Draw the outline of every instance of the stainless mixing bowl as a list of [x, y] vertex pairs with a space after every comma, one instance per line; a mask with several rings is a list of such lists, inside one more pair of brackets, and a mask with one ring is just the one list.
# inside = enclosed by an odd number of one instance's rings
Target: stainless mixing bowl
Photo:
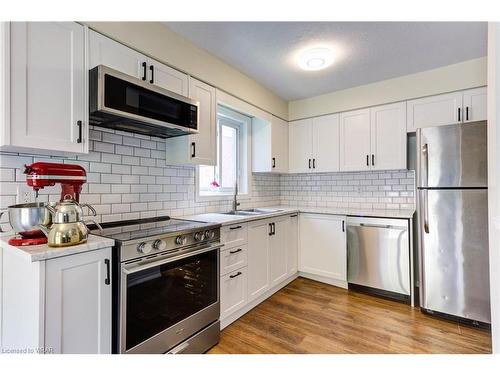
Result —
[[[28, 203], [9, 206], [6, 211], [9, 211], [9, 222], [15, 232], [20, 234], [25, 237], [31, 237], [39, 235], [40, 232], [37, 226], [42, 225], [50, 227], [52, 223], [52, 219], [50, 211], [45, 207], [48, 205], [52, 205], [56, 203], [40, 202], [42, 203]], [[2, 212], [0, 216], [4, 213]]]

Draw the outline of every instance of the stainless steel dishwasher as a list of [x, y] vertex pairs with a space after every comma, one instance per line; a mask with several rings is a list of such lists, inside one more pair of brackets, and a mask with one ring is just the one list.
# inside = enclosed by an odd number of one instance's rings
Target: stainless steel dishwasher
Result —
[[410, 298], [410, 259], [409, 226], [408, 219], [396, 219], [349, 217], [347, 221], [348, 280], [349, 288], [394, 298], [408, 302]]

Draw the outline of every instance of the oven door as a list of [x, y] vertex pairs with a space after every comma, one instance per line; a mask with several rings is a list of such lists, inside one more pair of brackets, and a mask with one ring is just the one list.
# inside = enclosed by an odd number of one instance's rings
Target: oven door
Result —
[[219, 297], [219, 257], [220, 243], [200, 249], [196, 249], [186, 254], [176, 256], [168, 255], [121, 265], [121, 287], [119, 344], [121, 353], [164, 353], [218, 319], [220, 314]]

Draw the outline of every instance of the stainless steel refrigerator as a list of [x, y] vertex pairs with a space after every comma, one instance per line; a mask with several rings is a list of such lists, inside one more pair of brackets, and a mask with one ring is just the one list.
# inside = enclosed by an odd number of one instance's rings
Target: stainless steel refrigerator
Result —
[[487, 203], [488, 198], [487, 181], [487, 128], [486, 121], [435, 127], [417, 129], [417, 197], [420, 280], [420, 304], [422, 309], [432, 313], [439, 313], [478, 322], [490, 323], [488, 228]]

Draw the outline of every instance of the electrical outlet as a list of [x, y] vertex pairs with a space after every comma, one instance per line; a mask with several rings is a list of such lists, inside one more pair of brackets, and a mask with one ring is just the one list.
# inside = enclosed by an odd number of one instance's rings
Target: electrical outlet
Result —
[[17, 195], [16, 200], [18, 204], [27, 203], [31, 203], [35, 202], [36, 199], [35, 192], [32, 188], [26, 185], [19, 185], [17, 191]]

